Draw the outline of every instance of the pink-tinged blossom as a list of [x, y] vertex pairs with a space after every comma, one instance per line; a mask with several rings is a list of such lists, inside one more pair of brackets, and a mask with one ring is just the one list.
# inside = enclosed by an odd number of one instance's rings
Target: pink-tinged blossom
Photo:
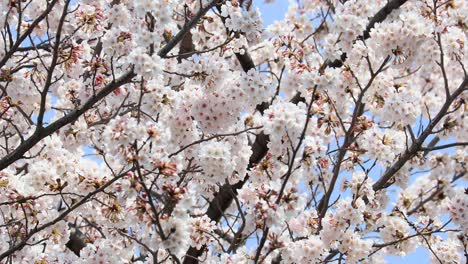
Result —
[[205, 245], [212, 241], [212, 237], [210, 235], [211, 232], [213, 232], [213, 228], [215, 227], [215, 223], [208, 218], [207, 216], [203, 216], [198, 218], [193, 218], [190, 227], [190, 231], [191, 245], [199, 249], [201, 248], [201, 246]]

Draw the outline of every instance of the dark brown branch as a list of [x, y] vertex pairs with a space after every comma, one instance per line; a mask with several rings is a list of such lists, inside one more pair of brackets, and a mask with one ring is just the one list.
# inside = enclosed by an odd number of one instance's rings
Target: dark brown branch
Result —
[[185, 35], [190, 29], [196, 25], [196, 24], [209, 10], [220, 2], [220, 0], [214, 0], [204, 7], [201, 8], [190, 21], [186, 23], [180, 31], [158, 52], [158, 55], [163, 58], [183, 39]]
[[43, 121], [44, 115], [46, 111], [46, 101], [49, 90], [52, 83], [52, 79], [55, 68], [57, 66], [59, 55], [61, 40], [62, 29], [66, 18], [69, 4], [70, 0], [65, 2], [59, 22], [56, 35], [55, 42], [53, 49], [52, 59], [50, 67], [47, 69], [48, 73], [44, 86], [44, 88], [41, 92], [41, 96], [40, 107], [37, 120], [37, 125], [36, 129], [43, 129]]
[[427, 151], [431, 151], [440, 150], [453, 147], [460, 146], [468, 146], [468, 142], [458, 142], [454, 143], [442, 145], [431, 147], [422, 147], [421, 150], [426, 152]]
[[255, 69], [255, 65], [249, 53], [248, 53], [246, 49], [243, 54], [239, 53], [235, 53], [236, 57], [240, 63], [244, 71], [247, 72], [251, 69]]
[[78, 229], [75, 227], [73, 227], [70, 234], [69, 239], [69, 241], [65, 244], [67, 248], [68, 248], [72, 251], [78, 256], [82, 248], [86, 247], [86, 238], [82, 232]]
[[431, 120], [429, 124], [424, 130], [418, 138], [416, 142], [413, 142], [409, 149], [405, 151], [393, 165], [386, 170], [384, 174], [373, 186], [374, 191], [380, 190], [386, 187], [389, 181], [398, 170], [405, 165], [407, 161], [414, 157], [417, 153], [417, 152], [422, 150], [422, 146], [424, 142], [431, 133], [433, 129], [441, 120], [446, 114], [453, 101], [458, 98], [458, 96], [468, 89], [468, 79], [466, 76], [462, 83], [446, 101], [436, 116]]
[[368, 25], [367, 25], [365, 30], [362, 35], [364, 39], [366, 39], [370, 37], [370, 32], [372, 28], [374, 28], [376, 23], [380, 23], [384, 21], [387, 17], [393, 10], [397, 9], [407, 2], [407, 0], [391, 0], [393, 1], [388, 1], [386, 5], [375, 14], [369, 21]]
[[126, 73], [116, 80], [113, 81], [106, 86], [92, 97], [82, 106], [50, 124], [46, 127], [37, 130], [27, 139], [13, 151], [8, 154], [0, 160], [0, 170], [4, 169], [19, 159], [23, 158], [24, 154], [42, 139], [50, 135], [66, 125], [75, 121], [84, 113], [93, 107], [96, 103], [104, 98], [117, 88], [131, 81], [131, 79], [136, 75], [131, 71]]

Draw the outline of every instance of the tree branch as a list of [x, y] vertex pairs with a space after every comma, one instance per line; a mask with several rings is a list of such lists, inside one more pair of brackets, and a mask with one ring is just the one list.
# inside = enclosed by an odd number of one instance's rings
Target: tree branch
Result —
[[117, 88], [131, 81], [132, 77], [137, 76], [131, 71], [126, 73], [116, 80], [113, 81], [107, 85], [100, 91], [92, 97], [78, 109], [74, 110], [68, 114], [50, 124], [42, 129], [38, 129], [27, 139], [22, 143], [13, 151], [8, 154], [0, 160], [0, 170], [4, 169], [19, 159], [23, 158], [23, 155], [42, 139], [52, 134], [56, 131], [68, 124], [69, 124], [75, 121], [85, 112], [93, 107], [96, 103], [104, 98]]
[[433, 129], [440, 121], [444, 117], [453, 101], [462, 93], [467, 90], [468, 82], [468, 78], [465, 76], [464, 80], [454, 93], [448, 98], [436, 116], [431, 120], [429, 124], [426, 128], [421, 134], [418, 138], [416, 142], [413, 142], [409, 149], [407, 149], [393, 165], [387, 169], [383, 176], [374, 183], [373, 187], [374, 191], [380, 190], [386, 187], [389, 181], [398, 170], [406, 164], [406, 162], [416, 155], [418, 151], [422, 151], [422, 146], [427, 137], [430, 135]]
[[15, 43], [0, 61], [0, 69], [1, 69], [17, 50], [21, 44], [32, 32], [41, 21], [48, 16], [48, 15], [52, 10], [55, 5], [58, 1], [59, 0], [53, 0], [53, 1], [49, 3], [46, 10], [32, 22], [24, 33], [17, 39]]
[[158, 52], [158, 54], [161, 58], [165, 58], [168, 53], [183, 39], [185, 35], [191, 28], [195, 26], [198, 21], [213, 7], [218, 4], [222, 0], [212, 0], [209, 4], [204, 7], [201, 8], [190, 21], [186, 23], [180, 31]]

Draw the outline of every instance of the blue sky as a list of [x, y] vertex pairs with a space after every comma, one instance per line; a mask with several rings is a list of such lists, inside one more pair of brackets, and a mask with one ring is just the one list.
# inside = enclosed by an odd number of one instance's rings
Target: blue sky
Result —
[[[265, 4], [263, 0], [255, 0], [253, 4], [256, 7], [258, 7], [262, 15], [264, 22], [264, 27], [266, 27], [274, 22], [274, 21], [283, 19], [289, 5], [289, 0], [275, 0], [275, 2], [271, 4]], [[428, 252], [425, 248], [421, 247], [414, 252], [404, 257], [399, 257], [393, 256], [385, 258], [388, 263], [403, 263], [412, 264], [429, 263], [429, 256]]]

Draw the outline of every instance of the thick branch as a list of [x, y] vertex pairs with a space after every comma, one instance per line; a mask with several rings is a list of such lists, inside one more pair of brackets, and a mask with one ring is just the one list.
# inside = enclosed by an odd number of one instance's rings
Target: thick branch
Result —
[[366, 39], [370, 37], [370, 32], [372, 28], [374, 28], [375, 24], [383, 22], [387, 17], [393, 10], [397, 9], [407, 2], [407, 0], [393, 0], [391, 1], [390, 1], [372, 17], [369, 21], [368, 25], [367, 25], [365, 30], [363, 33], [363, 38]]

